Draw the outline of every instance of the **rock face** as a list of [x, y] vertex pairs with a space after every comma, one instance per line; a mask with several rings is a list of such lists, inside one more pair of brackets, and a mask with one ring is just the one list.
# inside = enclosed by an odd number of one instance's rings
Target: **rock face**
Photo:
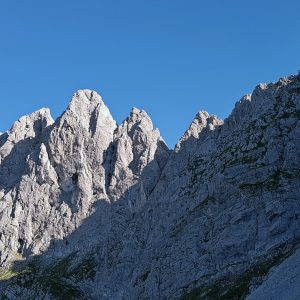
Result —
[[[114, 150], [112, 155], [111, 174], [110, 181], [108, 187], [110, 197], [115, 201], [119, 198], [134, 184], [139, 184], [140, 195], [145, 201], [155, 186], [169, 155], [169, 151], [162, 138], [158, 129], [153, 129], [152, 121], [145, 111], [133, 108], [129, 116], [116, 130], [114, 134], [114, 142], [112, 146]], [[130, 203], [131, 208], [134, 204]]]
[[174, 298], [201, 299], [295, 299], [300, 296], [296, 278], [299, 271], [297, 264], [300, 233], [300, 76], [290, 76], [275, 83], [258, 85], [253, 92], [238, 101], [232, 113], [224, 122], [206, 112], [199, 112], [172, 152], [169, 150], [145, 111], [133, 108], [128, 118], [121, 124], [117, 125], [98, 93], [88, 90], [78, 91], [73, 97], [66, 111], [54, 122], [46, 108], [18, 120], [9, 131], [0, 135], [0, 295], [5, 299], [166, 299]]
[[282, 262], [279, 266], [275, 266], [263, 280], [258, 281], [258, 283], [264, 282], [260, 285], [256, 286], [257, 281], [252, 283], [252, 293], [245, 299], [249, 300], [264, 299], [269, 300], [273, 300], [288, 299], [286, 300], [298, 299], [300, 294], [300, 287], [299, 283], [300, 279], [299, 269], [300, 261], [300, 253], [299, 249], [289, 257]]

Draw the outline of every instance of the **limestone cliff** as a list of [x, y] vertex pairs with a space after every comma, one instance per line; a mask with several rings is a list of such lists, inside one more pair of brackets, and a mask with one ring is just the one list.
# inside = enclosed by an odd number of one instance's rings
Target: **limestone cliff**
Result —
[[[18, 120], [9, 131], [0, 135], [0, 292], [3, 299], [178, 299], [280, 299], [294, 299], [300, 296], [296, 278], [299, 267], [288, 267], [298, 259], [300, 231], [300, 76], [290, 76], [275, 83], [258, 85], [253, 92], [239, 100], [229, 117], [223, 121], [205, 112], [199, 112], [173, 151], [169, 150], [145, 111], [133, 108], [128, 118], [118, 126], [97, 92], [86, 90], [78, 91], [73, 97], [66, 111], [54, 122], [46, 108]], [[280, 283], [281, 288], [271, 298], [271, 287]], [[282, 269], [285, 277], [292, 276], [291, 282], [280, 278]]]

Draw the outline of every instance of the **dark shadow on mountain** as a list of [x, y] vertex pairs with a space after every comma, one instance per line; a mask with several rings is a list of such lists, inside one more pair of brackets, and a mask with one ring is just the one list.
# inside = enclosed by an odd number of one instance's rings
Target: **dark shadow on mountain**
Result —
[[[53, 240], [48, 250], [36, 257], [26, 253], [25, 249], [19, 248], [28, 259], [23, 262], [15, 262], [11, 269], [15, 274], [12, 278], [1, 282], [0, 289], [15, 282], [28, 287], [35, 287], [51, 294], [57, 299], [67, 299], [88, 298], [79, 287], [78, 282], [87, 278], [107, 285], [107, 289], [114, 288], [110, 284], [123, 281], [127, 284], [132, 284], [131, 273], [122, 273], [123, 269], [119, 266], [133, 267], [141, 260], [145, 239], [139, 242], [139, 237], [134, 236], [134, 231], [129, 235], [127, 231], [131, 224], [142, 227], [147, 226], [146, 222], [142, 223], [146, 218], [150, 219], [150, 215], [147, 211], [149, 201], [158, 199], [148, 199], [144, 206], [130, 206], [127, 199], [135, 199], [138, 205], [142, 180], [152, 166], [151, 162], [143, 171], [139, 181], [125, 192], [123, 196], [114, 202], [110, 203], [100, 198], [93, 206], [95, 212], [85, 219], [76, 230], [61, 240]], [[183, 200], [171, 203], [161, 203], [157, 201], [151, 206], [152, 214], [161, 214], [152, 220], [160, 221], [159, 217], [168, 219], [169, 209], [172, 204], [175, 209], [180, 209], [184, 218], [180, 220], [177, 214], [172, 220], [178, 221], [173, 228], [180, 230], [186, 230], [187, 226], [193, 226], [197, 229], [200, 214], [202, 214], [204, 205], [207, 207], [212, 201], [221, 204], [220, 200], [209, 194], [205, 201], [195, 196], [192, 206], [184, 200], [192, 198], [187, 195]], [[199, 139], [192, 137], [181, 143], [180, 148], [173, 152], [162, 173], [167, 176], [171, 174], [167, 172], [173, 169], [174, 178], [191, 163], [193, 164], [197, 150], [209, 135], [217, 135], [222, 125], [214, 131], [202, 131]], [[220, 264], [228, 257], [234, 261], [238, 260], [244, 262], [242, 258], [247, 256], [251, 250], [255, 249], [255, 243], [249, 243], [240, 251], [231, 245], [223, 245], [221, 249], [228, 252], [221, 255]], [[238, 186], [232, 193], [236, 193], [236, 197], [232, 197], [232, 205], [237, 201], [243, 200], [251, 207], [255, 207], [250, 194], [243, 194], [244, 200], [240, 197], [240, 190]], [[125, 243], [132, 245], [131, 250], [135, 245], [138, 250], [128, 254], [126, 262], [118, 260], [125, 247]], [[258, 249], [250, 264], [257, 263], [260, 254], [268, 254], [271, 259], [274, 248]], [[226, 186], [219, 185], [220, 190], [218, 194], [223, 202], [226, 202]], [[160, 183], [154, 186], [151, 192], [155, 194], [158, 188], [166, 188], [162, 177]], [[248, 215], [244, 215], [240, 220], [235, 220], [235, 227], [243, 226]], [[187, 283], [193, 286], [203, 284], [200, 277], [193, 276], [198, 282], [192, 280]], [[193, 184], [198, 184], [201, 179], [202, 174], [196, 174], [187, 179], [195, 178]], [[253, 270], [255, 274], [246, 275], [251, 279], [257, 276], [266, 275]], [[173, 238], [169, 236], [164, 238], [175, 245], [176, 231]], [[245, 278], [236, 277], [237, 281], [233, 286], [238, 287]], [[163, 227], [159, 227], [155, 232], [164, 237]], [[195, 237], [200, 245], [201, 238], [196, 231], [191, 238]], [[231, 124], [234, 120], [228, 119], [226, 131], [230, 129]], [[199, 165], [194, 164], [191, 172], [198, 171]], [[279, 240], [273, 247], [284, 244], [285, 240]], [[185, 252], [187, 259], [195, 260], [195, 256], [189, 258], [190, 252]], [[141, 280], [146, 281], [150, 273], [145, 273]], [[206, 243], [217, 236], [207, 236], [205, 242]], [[97, 277], [96, 270], [101, 270], [102, 278]], [[277, 213], [275, 209], [274, 215], [269, 215], [276, 220]], [[153, 230], [154, 222], [149, 225], [149, 230]], [[205, 161], [201, 167], [210, 167]], [[229, 166], [224, 159], [224, 168], [228, 168]], [[119, 279], [119, 281], [110, 280], [112, 276]], [[233, 262], [230, 266], [230, 272], [233, 272]], [[204, 247], [200, 252], [195, 254], [201, 256], [201, 251], [205, 252]], [[259, 205], [263, 204], [262, 199], [258, 199]], [[185, 151], [184, 160], [180, 155]], [[150, 245], [155, 251], [156, 244]], [[201, 269], [202, 264], [193, 268]], [[245, 164], [242, 160], [235, 164]], [[215, 226], [209, 222], [205, 226]], [[251, 241], [251, 237], [246, 237], [246, 241]], [[221, 184], [228, 180], [222, 178]], [[20, 245], [24, 245], [24, 241], [19, 241]], [[211, 289], [220, 288], [217, 286], [212, 286]], [[269, 226], [273, 225], [270, 218]], [[119, 277], [113, 274], [119, 272]], [[157, 266], [159, 269], [159, 261], [157, 260]], [[291, 178], [296, 181], [300, 178]], [[228, 286], [229, 281], [223, 284]], [[285, 224], [282, 219], [280, 224]], [[254, 185], [254, 191], [258, 190]], [[158, 241], [164, 243], [164, 239]], [[97, 288], [96, 284], [91, 288]], [[170, 183], [173, 178], [169, 178]], [[189, 271], [193, 271], [192, 266]], [[151, 288], [156, 288], [152, 284]], [[249, 199], [245, 197], [249, 195]], [[244, 265], [244, 269], [248, 266]]]
[[103, 152], [103, 163], [102, 165], [107, 172], [105, 172], [105, 188], [107, 192], [111, 183], [112, 171], [112, 163], [114, 156], [115, 151], [116, 143], [115, 141], [111, 141], [107, 149]]
[[[143, 170], [138, 181], [126, 191], [121, 198], [111, 203], [101, 198], [91, 206], [94, 212], [89, 216], [70, 234], [61, 240], [53, 240], [47, 250], [39, 255], [33, 256], [30, 249], [22, 247], [21, 251], [26, 260], [13, 263], [12, 267], [13, 277], [7, 280], [0, 281], [0, 292], [5, 290], [7, 286], [16, 283], [24, 287], [35, 287], [52, 295], [56, 299], [88, 299], [83, 290], [79, 288], [78, 281], [87, 279], [92, 280], [98, 279], [97, 271], [101, 270], [101, 277], [109, 286], [109, 279], [113, 276], [121, 276], [122, 280], [128, 283], [132, 282], [132, 273], [137, 260], [136, 253], [142, 253], [147, 237], [142, 240], [131, 238], [131, 232], [127, 232], [130, 225], [136, 223], [142, 225], [145, 211], [150, 202], [140, 203], [142, 195], [142, 181], [150, 178], [145, 178], [157, 162], [152, 160]], [[182, 143], [182, 147], [177, 153], [173, 152], [169, 159], [173, 160], [175, 155], [180, 157], [180, 151], [186, 151], [191, 143], [195, 143], [199, 146], [199, 140], [191, 137]], [[128, 261], [122, 262], [118, 258], [123, 256], [122, 252], [125, 248], [125, 242], [128, 250], [128, 243], [132, 243], [133, 248], [139, 247], [139, 252], [127, 254]], [[170, 162], [170, 160], [165, 163], [158, 162], [161, 168], [161, 175]], [[154, 193], [159, 178], [155, 178], [155, 184], [150, 193]], [[132, 272], [127, 274], [122, 273], [124, 266]], [[107, 159], [111, 157], [113, 150], [106, 154]], [[183, 161], [183, 167], [190, 161]], [[118, 275], [112, 274], [113, 269]], [[37, 294], [35, 299], [39, 299]]]
[[[20, 141], [13, 145], [10, 153], [1, 161], [0, 168], [0, 190], [4, 189], [6, 193], [13, 188], [19, 184], [23, 175], [29, 174], [30, 169], [27, 161], [28, 156], [35, 155], [35, 159], [37, 155], [36, 151], [38, 151], [41, 144], [43, 140], [47, 138], [50, 126], [46, 128], [45, 120], [39, 119], [34, 122], [33, 127], [35, 134], [35, 138], [26, 138]], [[6, 132], [0, 139], [0, 147], [3, 146], [7, 139], [8, 135]]]
[[[33, 256], [30, 248], [24, 248], [25, 241], [20, 241], [20, 251], [25, 259], [24, 261], [18, 261], [14, 263], [11, 269], [16, 275], [9, 279], [0, 281], [0, 292], [4, 290], [9, 284], [13, 284], [17, 282], [25, 287], [38, 287], [46, 291], [55, 296], [55, 299], [73, 299], [68, 293], [73, 292], [80, 298], [85, 298], [82, 292], [76, 284], [76, 275], [80, 276], [81, 280], [85, 278], [85, 272], [89, 275], [91, 280], [95, 279], [96, 271], [101, 269], [108, 279], [110, 275], [109, 271], [113, 268], [118, 256], [123, 250], [123, 240], [124, 234], [128, 227], [143, 210], [143, 205], [139, 205], [139, 200], [141, 189], [141, 182], [139, 181], [129, 188], [120, 199], [110, 203], [103, 199], [100, 199], [93, 204], [92, 209], [95, 211], [88, 217], [70, 234], [61, 240], [52, 240], [48, 250], [39, 255]], [[92, 265], [93, 271], [89, 270], [84, 271], [82, 266], [86, 263], [87, 259], [93, 261]], [[140, 178], [142, 179], [148, 168], [152, 169], [152, 164], [157, 163], [152, 161], [144, 168]], [[62, 262], [68, 262], [64, 269], [58, 268]], [[61, 295], [56, 294], [55, 289], [61, 290]], [[127, 264], [134, 264], [134, 259]], [[75, 274], [77, 269], [80, 274]], [[132, 200], [129, 206], [129, 200]], [[39, 299], [37, 295], [35, 299]]]
[[0, 168], [0, 189], [4, 189], [6, 193], [7, 192], [18, 184], [21, 180], [22, 176], [29, 173], [29, 167], [26, 161], [27, 157], [34, 151], [37, 144], [38, 143], [36, 139], [27, 138], [27, 139], [22, 140], [15, 144], [10, 153], [10, 154], [5, 157], [1, 163]]
[[8, 137], [8, 133], [6, 131], [4, 134], [3, 132], [0, 136], [0, 148], [4, 145]]

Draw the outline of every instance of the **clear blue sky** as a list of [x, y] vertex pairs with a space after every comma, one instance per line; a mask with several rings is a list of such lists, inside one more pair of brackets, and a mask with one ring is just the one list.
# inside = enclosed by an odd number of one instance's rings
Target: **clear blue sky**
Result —
[[121, 122], [126, 117], [133, 106], [145, 109], [169, 145], [173, 147], [198, 111], [205, 110], [224, 118], [229, 114], [237, 100], [243, 95], [252, 91], [257, 83], [274, 81], [283, 76], [296, 73], [300, 67], [300, 1], [254, 0], [249, 1], [235, 0], [204, 1], [198, 0], [105, 0], [34, 0], [0, 0], [0, 104], [0, 132], [9, 129], [13, 122], [21, 116], [43, 107], [49, 107], [54, 118], [58, 117], [65, 109], [74, 91], [84, 88], [94, 89], [100, 93], [117, 121]]

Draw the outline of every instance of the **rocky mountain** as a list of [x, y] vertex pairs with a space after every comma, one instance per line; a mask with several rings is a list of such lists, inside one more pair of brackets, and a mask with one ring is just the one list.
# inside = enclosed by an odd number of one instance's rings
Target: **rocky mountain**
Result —
[[48, 109], [42, 109], [18, 120], [8, 132], [0, 134], [0, 291], [1, 299], [267, 299], [300, 299], [299, 279], [300, 202], [300, 75], [280, 79], [277, 83], [259, 84], [253, 92], [239, 100], [229, 117], [223, 121], [205, 112], [199, 112], [173, 150], [169, 150], [145, 111], [133, 108], [128, 118], [118, 126], [97, 92], [87, 90], [78, 91], [73, 97], [66, 111], [54, 122]]

